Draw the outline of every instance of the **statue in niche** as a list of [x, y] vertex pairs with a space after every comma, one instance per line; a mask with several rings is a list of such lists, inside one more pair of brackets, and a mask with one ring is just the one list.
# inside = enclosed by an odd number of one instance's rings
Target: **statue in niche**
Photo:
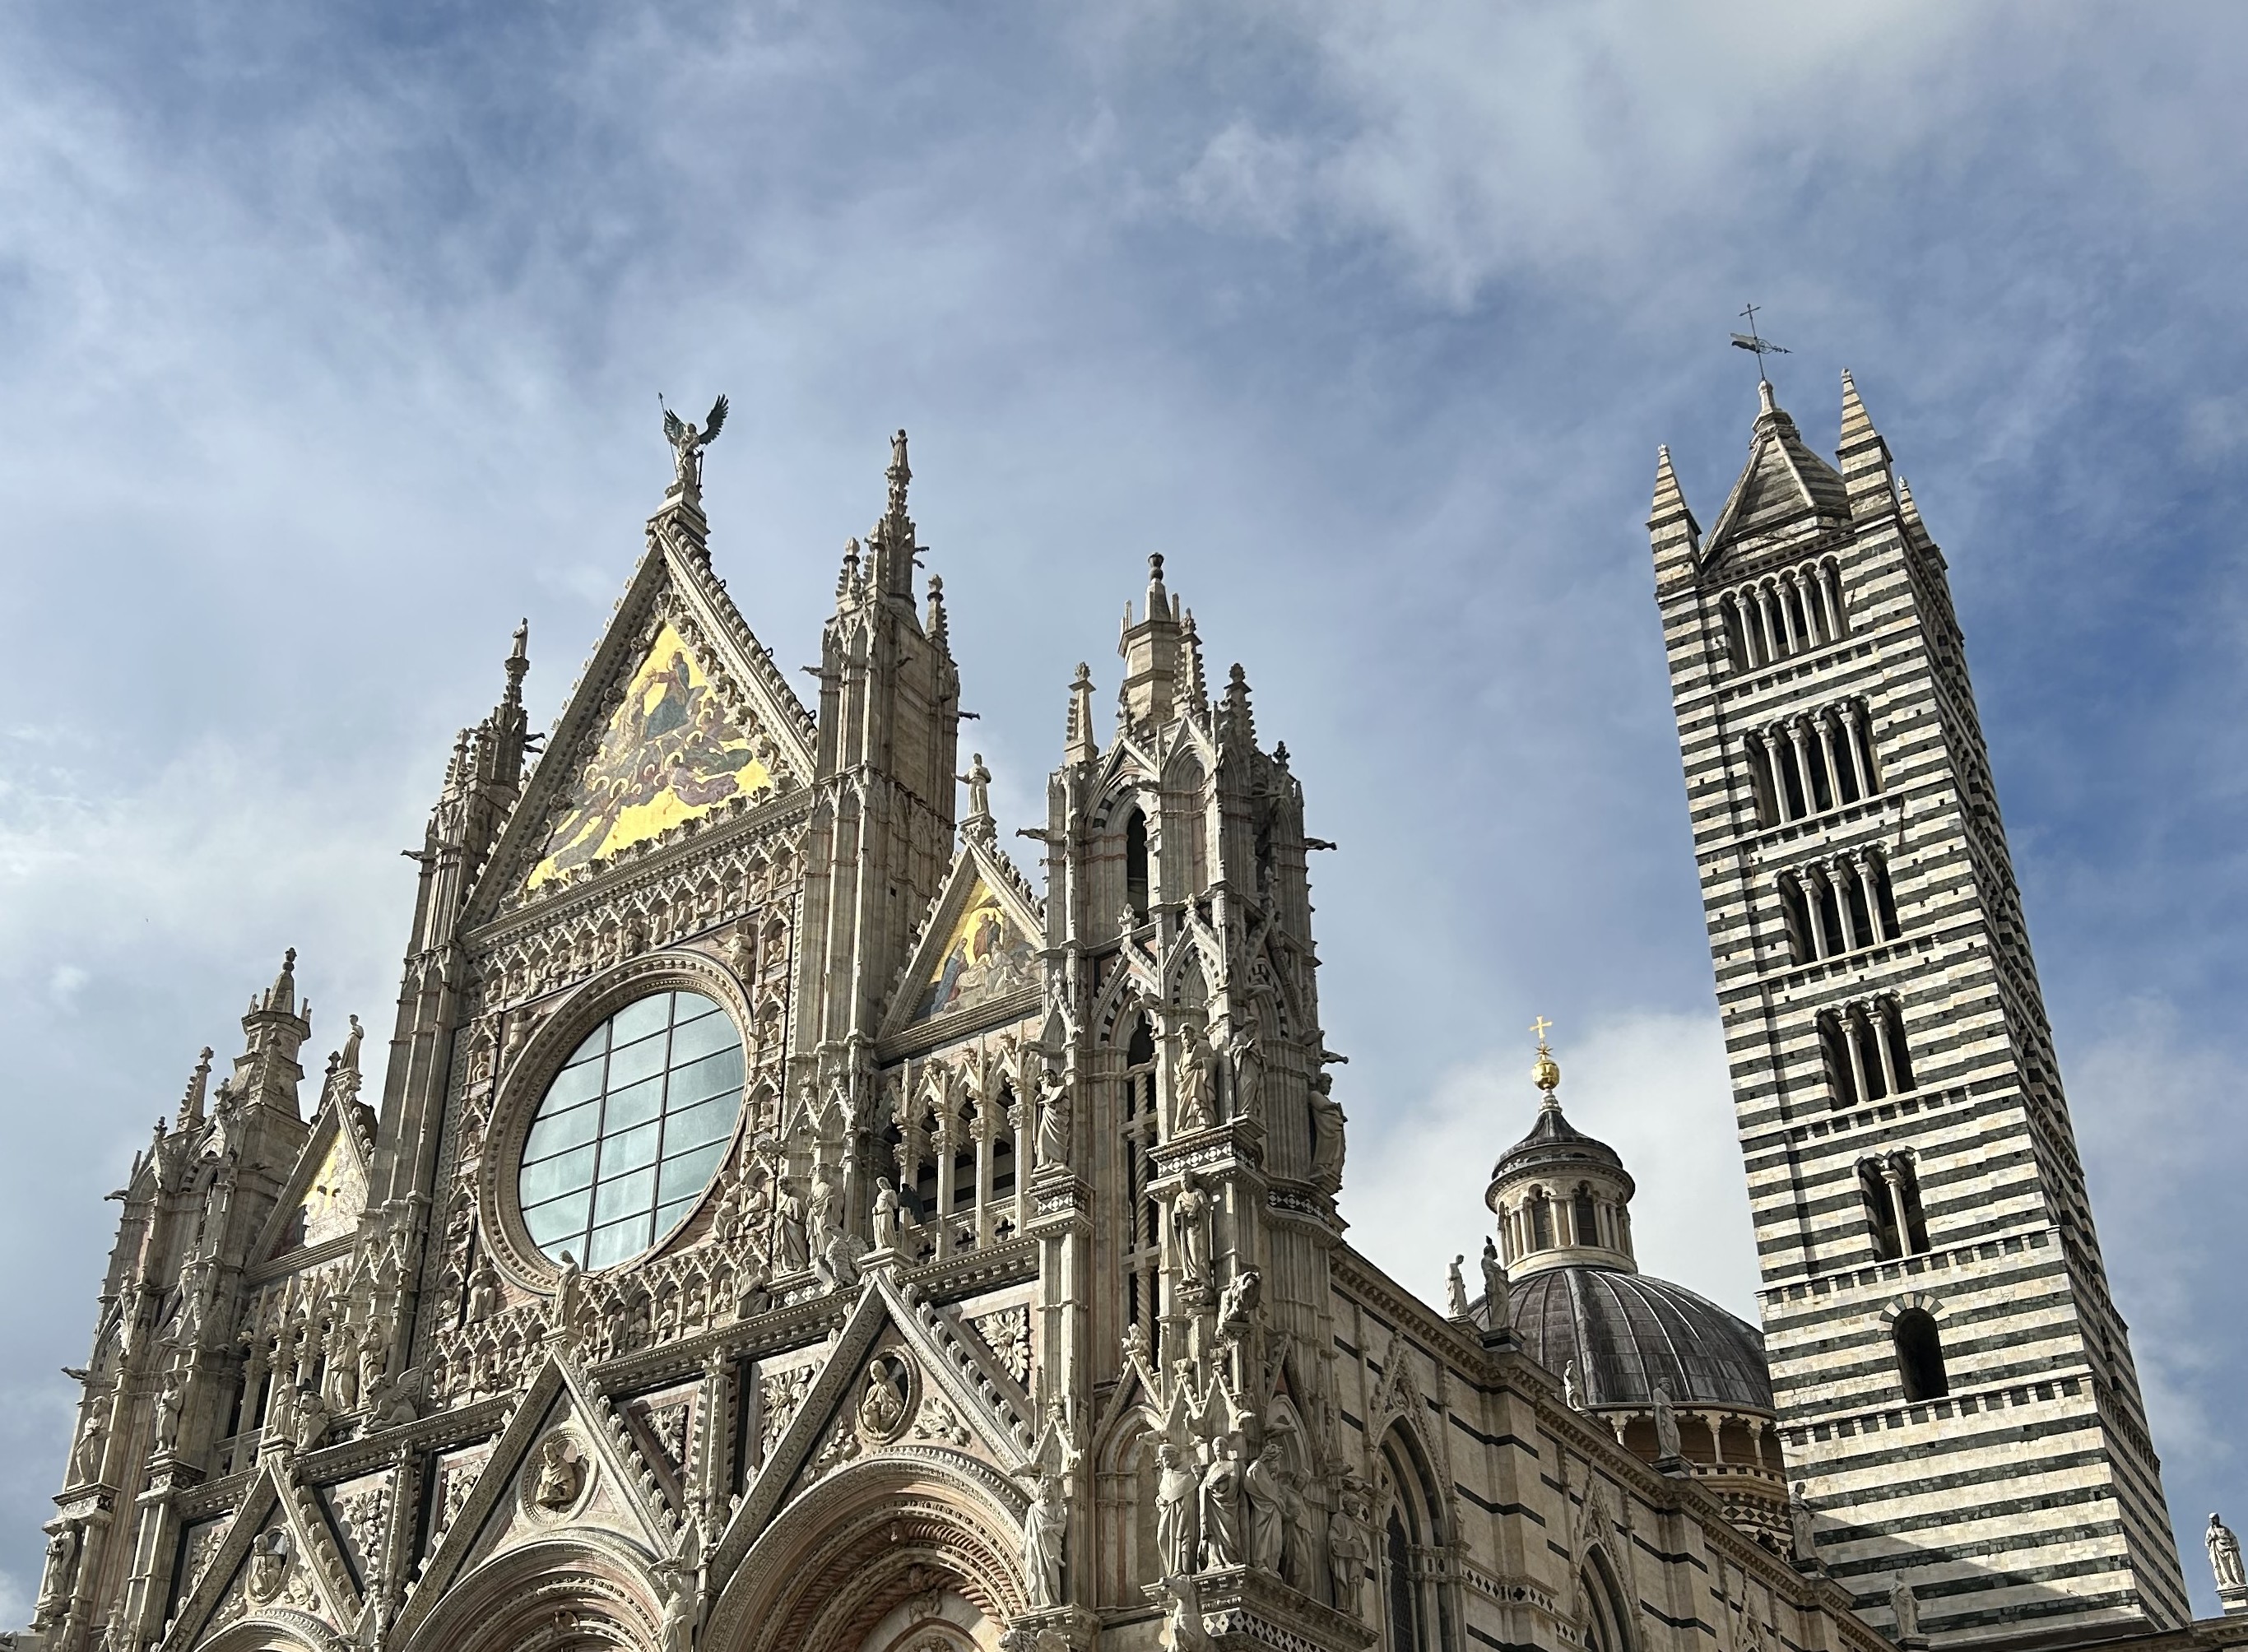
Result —
[[1261, 1020], [1253, 997], [1244, 1008], [1239, 1026], [1229, 1032], [1226, 1052], [1231, 1070], [1232, 1089], [1231, 1111], [1234, 1117], [1260, 1118], [1261, 1084], [1264, 1063], [1260, 1046], [1262, 1033]]
[[75, 1525], [64, 1523], [51, 1531], [45, 1548], [45, 1560], [38, 1599], [37, 1617], [42, 1626], [58, 1614], [74, 1592], [79, 1546], [79, 1530]]
[[1069, 1086], [1061, 1075], [1049, 1073], [1041, 1076], [1038, 1084], [1038, 1121], [1037, 1135], [1037, 1162], [1039, 1166], [1065, 1164], [1068, 1157], [1073, 1123]]
[[826, 1236], [838, 1226], [835, 1218], [836, 1188], [827, 1166], [823, 1162], [815, 1162], [805, 1208], [806, 1229], [815, 1249], [824, 1248]]
[[1311, 1174], [1312, 1181], [1330, 1189], [1340, 1187], [1346, 1155], [1346, 1116], [1340, 1105], [1332, 1097], [1332, 1075], [1322, 1073], [1314, 1080], [1309, 1100], [1312, 1136]]
[[1239, 1566], [1244, 1558], [1238, 1509], [1243, 1474], [1236, 1447], [1230, 1436], [1217, 1443], [1202, 1477], [1198, 1511], [1201, 1531], [1203, 1570]]
[[1481, 1265], [1485, 1291], [1485, 1328], [1493, 1332], [1505, 1331], [1511, 1327], [1511, 1294], [1508, 1279], [1493, 1238], [1486, 1235], [1481, 1258]]
[[1190, 1021], [1183, 1025], [1180, 1035], [1180, 1056], [1174, 1079], [1174, 1132], [1186, 1134], [1210, 1128], [1212, 1121], [1210, 1101], [1212, 1053], [1202, 1028]]
[[575, 1457], [567, 1437], [559, 1433], [548, 1436], [541, 1444], [539, 1462], [533, 1486], [532, 1500], [538, 1507], [555, 1512], [564, 1512], [575, 1505], [585, 1486], [586, 1472], [583, 1463]]
[[1050, 1470], [1038, 1471], [1037, 1494], [1025, 1518], [1023, 1570], [1031, 1607], [1038, 1609], [1061, 1605], [1064, 1549], [1067, 1518], [1059, 1477]]
[[886, 1176], [879, 1179], [872, 1212], [872, 1228], [874, 1245], [877, 1251], [888, 1251], [895, 1248], [899, 1223], [900, 1198], [896, 1189], [889, 1178]]
[[1365, 1499], [1361, 1484], [1347, 1471], [1328, 1522], [1328, 1546], [1335, 1607], [1355, 1618], [1360, 1614], [1362, 1585], [1372, 1558], [1372, 1544], [1365, 1516]]
[[156, 1402], [154, 1451], [158, 1456], [168, 1455], [176, 1449], [184, 1398], [180, 1374], [175, 1371], [168, 1374]]
[[1198, 1478], [1178, 1444], [1168, 1440], [1158, 1446], [1159, 1477], [1156, 1491], [1157, 1537], [1165, 1576], [1176, 1577], [1190, 1574], [1195, 1570], [1199, 1539], [1197, 1513]]
[[1291, 1587], [1311, 1593], [1310, 1560], [1313, 1550], [1309, 1524], [1312, 1506], [1304, 1493], [1306, 1477], [1294, 1470], [1284, 1470], [1282, 1475], [1285, 1529], [1282, 1576]]
[[810, 1256], [804, 1200], [785, 1184], [776, 1203], [778, 1266], [783, 1273], [798, 1272], [810, 1265]]
[[573, 1344], [579, 1333], [580, 1318], [584, 1310], [583, 1273], [572, 1251], [565, 1250], [562, 1252], [554, 1295], [554, 1330]]
[[1259, 1453], [1243, 1475], [1243, 1488], [1249, 1504], [1250, 1558], [1253, 1564], [1277, 1575], [1281, 1573], [1286, 1541], [1286, 1518], [1285, 1476], [1281, 1443], [1277, 1436], [1267, 1434]]
[[298, 1394], [294, 1408], [294, 1445], [300, 1453], [316, 1450], [329, 1431], [331, 1419], [326, 1407], [317, 1389], [307, 1388]]
[[1183, 1175], [1180, 1188], [1174, 1198], [1171, 1217], [1175, 1257], [1182, 1287], [1200, 1288], [1207, 1286], [1210, 1249], [1209, 1220], [1210, 1200], [1198, 1176], [1191, 1170]]
[[2245, 1577], [2240, 1544], [2236, 1535], [2221, 1520], [2217, 1513], [2211, 1512], [2205, 1533], [2205, 1544], [2216, 1586], [2219, 1590], [2238, 1589], [2248, 1586], [2248, 1577]]
[[97, 1398], [96, 1408], [88, 1418], [72, 1460], [73, 1477], [81, 1482], [92, 1482], [98, 1479], [101, 1472], [108, 1424], [99, 1408]]

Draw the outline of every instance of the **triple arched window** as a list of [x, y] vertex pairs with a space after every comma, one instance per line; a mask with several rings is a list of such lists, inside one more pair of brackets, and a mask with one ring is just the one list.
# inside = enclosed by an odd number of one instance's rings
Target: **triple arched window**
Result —
[[1771, 828], [1853, 804], [1883, 790], [1872, 743], [1869, 713], [1861, 700], [1847, 699], [1813, 711], [1796, 714], [1745, 736], [1744, 751], [1759, 826]]
[[1883, 996], [1822, 1012], [1819, 1019], [1820, 1034], [1833, 1105], [1838, 1110], [1855, 1107], [1916, 1088], [1899, 1003], [1894, 997]]
[[1902, 931], [1885, 860], [1879, 849], [1868, 847], [1794, 867], [1779, 874], [1778, 886], [1793, 962], [1801, 965], [1896, 940]]
[[1717, 611], [1724, 627], [1730, 662], [1734, 670], [1756, 669], [1840, 640], [1847, 631], [1847, 620], [1838, 564], [1830, 558], [1782, 571], [1727, 593], [1718, 599]]

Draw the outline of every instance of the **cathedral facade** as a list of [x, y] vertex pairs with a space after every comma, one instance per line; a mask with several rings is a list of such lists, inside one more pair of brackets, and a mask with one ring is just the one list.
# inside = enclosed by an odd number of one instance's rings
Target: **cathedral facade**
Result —
[[494, 709], [456, 744], [423, 843], [396, 1017], [377, 1091], [355, 1018], [315, 1083], [293, 954], [243, 1018], [242, 1051], [216, 1079], [210, 1051], [130, 1176], [29, 1636], [50, 1649], [696, 1652], [1860, 1652], [1940, 1643], [2230, 1645], [2229, 1621], [2191, 1627], [2122, 1325], [2108, 1301], [1936, 553], [1851, 393], [1839, 472], [1812, 456], [1768, 397], [1740, 485], [1705, 538], [1663, 463], [1650, 529], [1765, 1282], [1763, 1332], [1639, 1268], [1622, 1157], [1569, 1122], [1544, 1044], [1490, 1183], [1484, 1253], [1425, 1304], [1343, 1240], [1346, 1125], [1320, 1025], [1302, 787], [1259, 732], [1244, 668], [1218, 683], [1158, 557], [1122, 634], [1120, 696], [1105, 743], [1079, 666], [1033, 867], [1001, 842], [980, 757], [959, 762], [960, 685], [938, 577], [919, 578], [902, 432], [879, 521], [844, 553], [812, 704], [802, 703], [713, 573], [700, 484], [703, 428], [671, 420], [677, 470], [617, 612], [541, 752], [526, 723], [520, 632]]

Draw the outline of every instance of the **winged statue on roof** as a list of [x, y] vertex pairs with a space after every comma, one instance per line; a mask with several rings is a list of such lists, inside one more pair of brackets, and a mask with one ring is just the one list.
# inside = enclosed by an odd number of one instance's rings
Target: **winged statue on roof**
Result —
[[702, 451], [718, 437], [729, 412], [729, 399], [723, 394], [718, 396], [700, 427], [682, 419], [658, 397], [663, 411], [665, 434], [675, 450], [677, 486], [683, 491], [699, 491], [701, 477]]

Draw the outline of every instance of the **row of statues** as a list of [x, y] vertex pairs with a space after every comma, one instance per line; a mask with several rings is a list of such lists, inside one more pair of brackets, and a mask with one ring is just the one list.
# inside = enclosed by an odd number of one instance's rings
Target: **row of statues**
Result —
[[[1239, 1433], [1189, 1445], [1168, 1439], [1158, 1445], [1155, 1500], [1158, 1549], [1165, 1577], [1180, 1578], [1242, 1565], [1259, 1567], [1307, 1592], [1313, 1587], [1312, 1504], [1305, 1494], [1306, 1476], [1288, 1464], [1282, 1436], [1273, 1432], [1251, 1456]], [[1354, 1614], [1372, 1552], [1363, 1491], [1354, 1477], [1344, 1477], [1326, 1521], [1328, 1560], [1337, 1607]]]

